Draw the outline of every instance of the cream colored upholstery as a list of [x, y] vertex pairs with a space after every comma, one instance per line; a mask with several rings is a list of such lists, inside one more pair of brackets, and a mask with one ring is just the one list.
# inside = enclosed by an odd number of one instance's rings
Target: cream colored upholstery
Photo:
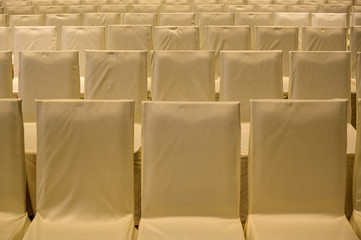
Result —
[[57, 14], [66, 13], [66, 7], [64, 6], [37, 6], [35, 9], [36, 14]]
[[24, 162], [24, 139], [23, 124], [21, 110], [21, 100], [0, 99], [0, 151], [1, 155], [0, 162], [0, 178], [1, 182], [0, 187], [0, 239], [9, 240], [21, 240], [27, 229], [30, 222], [26, 212], [26, 176]]
[[290, 6], [294, 5], [298, 5], [300, 4], [300, 0], [274, 0], [274, 4], [277, 5], [290, 5]]
[[273, 4], [273, 0], [247, 0], [247, 4], [250, 5], [269, 5]]
[[69, 4], [67, 13], [76, 13], [80, 14], [80, 20], [82, 26], [84, 22], [84, 13], [96, 13], [97, 10], [96, 5], [70, 5]]
[[133, 0], [108, 0], [108, 3], [111, 4], [118, 4], [116, 5], [121, 4], [130, 4], [128, 5], [133, 4], [137, 1]]
[[[361, 71], [359, 70], [357, 70], [357, 52], [360, 52], [361, 50], [361, 26], [359, 27], [351, 27], [350, 32], [350, 49], [351, 53], [352, 75], [353, 78], [356, 78], [357, 71]], [[359, 99], [361, 96], [360, 94], [358, 97]]]
[[12, 52], [10, 51], [0, 51], [0, 98], [12, 98], [13, 91], [12, 82], [12, 77], [13, 79], [12, 72]]
[[9, 27], [13, 28], [15, 26], [43, 26], [44, 24], [43, 15], [41, 14], [35, 14], [31, 15], [10, 15], [9, 18]]
[[155, 40], [154, 49], [157, 50], [199, 50], [199, 27], [193, 26], [160, 26], [155, 28]]
[[198, 26], [199, 24], [200, 32], [200, 48], [201, 50], [205, 49], [206, 39], [206, 34], [205, 27], [211, 25], [233, 25], [234, 23], [234, 14], [232, 13], [214, 13], [200, 12], [201, 13], [198, 13], [197, 22]]
[[[195, 13], [160, 13], [159, 18], [159, 25], [162, 26], [191, 26], [195, 25]], [[178, 6], [176, 5], [171, 5], [174, 6]]]
[[157, 14], [155, 13], [122, 13], [121, 16], [121, 23], [125, 25], [150, 25], [155, 26], [157, 23]]
[[255, 50], [256, 39], [256, 35], [255, 26], [267, 26], [272, 25], [272, 13], [268, 13], [264, 12], [265, 13], [247, 12], [237, 13], [235, 15], [235, 25], [247, 25], [251, 27], [251, 48]]
[[12, 50], [12, 32], [10, 27], [0, 27], [0, 49], [1, 51], [6, 50]]
[[152, 83], [151, 87], [152, 95], [152, 99], [156, 101], [210, 101], [215, 100], [214, 61], [214, 51], [188, 51], [184, 50], [182, 51], [154, 51], [152, 55]]
[[313, 4], [309, 4], [307, 5], [291, 5], [290, 8], [290, 12], [300, 12], [317, 13], [318, 11], [318, 5]]
[[310, 4], [318, 5], [325, 4], [327, 0], [302, 0], [302, 4], [307, 4], [305, 5]]
[[221, 0], [218, 2], [228, 5], [242, 5], [246, 4], [246, 0]]
[[244, 239], [242, 227], [238, 214], [239, 204], [239, 171], [240, 167], [239, 156], [240, 127], [239, 116], [239, 103], [174, 103], [144, 102], [142, 165], [142, 217], [139, 227], [138, 240], [149, 239], [165, 240], [170, 239], [217, 239], [240, 240]]
[[82, 0], [82, 4], [91, 5], [98, 5], [107, 4], [108, 2], [108, 0]]
[[101, 5], [97, 6], [97, 12], [100, 13], [121, 13], [128, 12], [129, 10], [129, 5], [123, 4], [121, 5]]
[[162, 4], [162, 0], [137, 0], [135, 1], [139, 4], [146, 4], [144, 5], [148, 4], [155, 5], [160, 5]]
[[218, 4], [219, 2], [219, 0], [191, 0], [193, 3], [193, 5], [208, 4]]
[[57, 5], [69, 6], [70, 5], [79, 5], [81, 4], [81, 0], [55, 0], [54, 4]]
[[131, 240], [134, 232], [133, 209], [134, 209], [133, 170], [133, 101], [110, 100], [88, 101], [55, 100], [37, 102], [38, 114], [38, 134], [39, 138], [37, 175], [37, 207], [38, 211], [23, 240], [60, 239], [118, 239]]
[[33, 1], [30, 1], [30, 4], [33, 6], [50, 6], [54, 5], [54, 1], [52, 0], [37, 0]]
[[13, 7], [6, 7], [4, 13], [8, 14], [9, 15], [29, 15], [34, 14], [34, 7], [32, 6], [15, 6]]
[[347, 14], [345, 13], [313, 13], [312, 16], [312, 26], [321, 27], [319, 26], [338, 27], [347, 27]]
[[162, 5], [161, 9], [160, 10], [161, 13], [189, 13], [193, 12], [193, 6], [191, 5]]
[[351, 7], [347, 5], [341, 4], [339, 2], [335, 4], [322, 4], [321, 7], [321, 12], [326, 13], [345, 13], [349, 14], [351, 9]]
[[120, 13], [84, 13], [84, 26], [102, 26], [115, 25], [120, 23]]
[[311, 17], [310, 13], [298, 13], [292, 12], [288, 13], [280, 12], [275, 12], [274, 15], [274, 25], [277, 26], [296, 26], [300, 27], [309, 26], [311, 25]]
[[191, 1], [189, 0], [163, 0], [163, 4], [166, 5], [187, 5], [191, 3]]
[[345, 51], [346, 49], [347, 29], [340, 27], [306, 27], [302, 29], [302, 50], [305, 51]]
[[254, 12], [256, 8], [256, 6], [254, 5], [227, 5], [226, 8], [226, 12], [235, 12], [233, 13], [242, 12]]
[[[246, 239], [252, 240], [273, 239], [291, 239], [295, 240], [308, 239], [339, 239], [358, 240], [344, 214], [344, 200], [346, 169], [346, 102], [345, 100], [331, 100], [327, 101], [307, 100], [259, 100], [251, 102], [251, 135], [250, 139], [249, 188], [250, 214], [248, 218], [246, 233]], [[271, 135], [273, 140], [269, 141]]]
[[220, 50], [249, 50], [251, 47], [251, 34], [249, 26], [208, 26], [204, 29], [206, 29], [206, 50], [215, 50], [215, 71], [216, 87], [215, 89], [216, 93], [219, 93], [219, 81], [221, 65], [220, 60]]
[[151, 13], [158, 14], [160, 11], [160, 5], [151, 5], [137, 4], [134, 4], [130, 5], [130, 12], [135, 13]]
[[205, 12], [223, 12], [225, 11], [225, 7], [224, 4], [199, 4], [194, 6], [194, 9], [196, 13]]
[[278, 12], [288, 12], [288, 6], [286, 5], [275, 5], [271, 4], [273, 5], [258, 5], [257, 4], [256, 11], [261, 12], [273, 12], [271, 13]]

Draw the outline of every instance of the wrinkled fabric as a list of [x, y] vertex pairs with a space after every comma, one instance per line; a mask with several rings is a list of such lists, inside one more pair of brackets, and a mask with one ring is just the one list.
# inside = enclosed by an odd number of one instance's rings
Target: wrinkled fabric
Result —
[[118, 13], [84, 13], [84, 26], [104, 26], [120, 24], [120, 14]]
[[12, 80], [13, 76], [12, 75], [12, 52], [10, 51], [0, 51], [0, 98], [12, 98], [13, 91]]
[[[159, 18], [159, 25], [162, 26], [194, 26], [195, 24], [195, 13], [180, 13], [176, 12], [178, 13], [160, 13]], [[176, 5], [175, 5], [173, 6], [178, 6]]]
[[188, 4], [187, 2], [184, 4], [173, 4], [165, 5], [167, 4], [162, 5], [160, 12], [161, 13], [187, 13], [194, 14], [193, 11], [193, 6]]
[[43, 26], [44, 24], [43, 15], [41, 14], [34, 14], [30, 15], [9, 15], [9, 23], [8, 21], [9, 27], [11, 27], [12, 28], [16, 26]]
[[157, 50], [199, 50], [199, 27], [193, 26], [160, 26], [155, 28], [155, 44], [154, 49]]
[[347, 27], [347, 14], [345, 13], [313, 13], [312, 16], [312, 26], [321, 26], [340, 27]]
[[8, 50], [12, 50], [12, 35], [11, 28], [9, 27], [0, 27], [0, 40], [1, 38], [0, 45], [0, 49], [1, 51]]
[[346, 51], [347, 28], [333, 27], [304, 27], [302, 30], [302, 50], [305, 51]]
[[[155, 13], [155, 14], [159, 13], [161, 5], [154, 5], [136, 4], [131, 4], [130, 7], [130, 12], [135, 13]], [[149, 4], [148, 2], [147, 4]]]
[[36, 9], [37, 14], [59, 14], [66, 13], [66, 7], [64, 6], [37, 6]]
[[129, 11], [129, 5], [124, 4], [120, 4], [118, 5], [99, 5], [97, 8], [97, 12], [102, 13], [124, 13]]
[[[360, 70], [357, 70], [357, 52], [360, 52], [361, 50], [361, 26], [359, 27], [351, 27], [350, 32], [350, 45], [351, 57], [351, 61], [352, 67], [351, 65], [352, 73], [352, 78], [356, 78], [357, 72], [361, 72]], [[358, 95], [358, 97], [361, 97], [361, 95]]]

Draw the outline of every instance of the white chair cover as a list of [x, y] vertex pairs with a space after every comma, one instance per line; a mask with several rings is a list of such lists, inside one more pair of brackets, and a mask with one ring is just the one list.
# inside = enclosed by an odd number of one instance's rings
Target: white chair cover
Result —
[[290, 12], [300, 12], [317, 13], [318, 11], [318, 5], [313, 4], [310, 4], [306, 5], [290, 5]]
[[251, 46], [251, 34], [249, 26], [208, 26], [204, 29], [206, 29], [206, 50], [215, 50], [215, 65], [216, 93], [219, 93], [219, 81], [221, 65], [220, 60], [220, 50], [250, 50]]
[[233, 13], [242, 12], [254, 12], [256, 8], [256, 6], [254, 5], [227, 5], [226, 8], [226, 12], [235, 12]]
[[321, 12], [324, 13], [345, 13], [349, 14], [351, 9], [352, 8], [348, 5], [340, 4], [338, 0], [338, 3], [334, 4], [329, 4], [331, 3], [326, 4], [322, 4], [321, 7]]
[[82, 0], [82, 4], [91, 5], [98, 5], [107, 4], [108, 2], [108, 0]]
[[[195, 25], [195, 13], [160, 13], [159, 18], [159, 25], [162, 26], [191, 26]], [[176, 6], [178, 5], [173, 5]]]
[[219, 0], [192, 0], [194, 1], [190, 0], [193, 2], [193, 5], [208, 4], [218, 4], [219, 2]]
[[312, 26], [316, 26], [317, 27], [321, 26], [336, 27], [347, 27], [347, 14], [345, 13], [312, 13]]
[[344, 207], [346, 164], [346, 100], [336, 100], [321, 101], [313, 100], [256, 100], [251, 103], [251, 125], [249, 175], [249, 199], [250, 203], [246, 239], [252, 240], [273, 239], [283, 240], [320, 239], [341, 239], [356, 240], [357, 236], [353, 231], [344, 214]]
[[162, 0], [137, 0], [137, 3], [140, 4], [147, 4], [156, 5], [160, 5], [162, 4]]
[[154, 49], [157, 50], [199, 50], [199, 27], [193, 26], [160, 26], [155, 28], [155, 40]]
[[302, 50], [305, 51], [345, 51], [346, 49], [347, 29], [338, 27], [304, 27], [302, 30]]
[[[360, 52], [361, 50], [361, 26], [357, 27], [351, 27], [350, 32], [350, 43], [351, 59], [352, 77], [355, 78], [356, 78], [357, 71], [361, 71], [359, 70], [357, 70], [357, 52]], [[358, 99], [359, 97], [360, 99], [361, 95], [358, 95]]]
[[247, 0], [247, 4], [250, 5], [271, 5], [273, 4], [273, 0]]
[[311, 17], [310, 13], [306, 12], [307, 13], [298, 13], [292, 12], [288, 13], [282, 12], [275, 12], [274, 15], [274, 25], [277, 26], [296, 26], [300, 27], [309, 26], [311, 25]]
[[101, 5], [97, 6], [97, 12], [102, 13], [121, 13], [128, 12], [129, 10], [129, 5], [128, 5], [122, 4], [124, 5]]
[[134, 229], [133, 213], [134, 209], [133, 168], [133, 102], [117, 100], [87, 101], [55, 100], [38, 102], [38, 130], [39, 142], [38, 149], [37, 204], [38, 212], [23, 240], [60, 239], [117, 239], [132, 240]]
[[12, 32], [10, 27], [0, 27], [0, 49], [1, 51], [8, 50], [12, 50]]
[[327, 0], [302, 0], [302, 4], [308, 5], [309, 4], [317, 5], [318, 6], [322, 4], [325, 4]]
[[201, 51], [197, 50], [193, 51], [184, 51], [154, 51], [152, 55], [152, 83], [151, 87], [152, 93], [152, 99], [156, 101], [215, 101], [214, 60], [214, 51]]
[[35, 10], [36, 14], [57, 14], [66, 13], [66, 6], [37, 6]]
[[151, 5], [137, 4], [134, 4], [130, 5], [130, 12], [135, 13], [151, 13], [158, 14], [160, 11], [160, 5]]
[[193, 6], [191, 5], [162, 5], [161, 9], [160, 10], [161, 13], [189, 13], [193, 12]]
[[118, 4], [116, 5], [122, 4], [126, 4], [130, 5], [131, 4], [135, 4], [136, 1], [134, 0], [108, 0], [108, 4]]
[[84, 26], [102, 26], [115, 25], [120, 23], [120, 13], [84, 13]]
[[138, 240], [149, 239], [217, 239], [240, 240], [244, 239], [243, 232], [238, 213], [239, 205], [239, 189], [240, 185], [239, 176], [239, 146], [240, 136], [239, 103], [174, 103], [144, 102], [142, 166], [142, 217], [139, 228]]
[[359, 12], [353, 12], [355, 13], [351, 13], [350, 18], [350, 26], [352, 27], [357, 26], [361, 26], [361, 13]]
[[0, 178], [1, 182], [0, 187], [0, 238], [3, 239], [21, 240], [27, 229], [30, 222], [26, 212], [26, 176], [24, 162], [24, 139], [23, 124], [21, 110], [21, 100], [2, 99], [0, 102], [0, 156]]
[[0, 98], [12, 98], [13, 91], [12, 82], [12, 77], [13, 79], [12, 72], [12, 52], [10, 51], [0, 51]]
[[232, 13], [214, 13], [200, 12], [201, 13], [198, 13], [197, 22], [198, 26], [199, 24], [200, 32], [200, 49], [205, 49], [206, 39], [206, 34], [205, 27], [211, 25], [233, 25], [234, 23], [234, 14]]

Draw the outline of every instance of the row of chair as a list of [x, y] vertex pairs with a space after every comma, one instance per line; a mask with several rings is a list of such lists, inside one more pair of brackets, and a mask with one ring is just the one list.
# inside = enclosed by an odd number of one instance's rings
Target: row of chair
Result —
[[[240, 189], [240, 168], [239, 153], [241, 141], [240, 103], [234, 102], [143, 102], [141, 194], [142, 215], [138, 233], [134, 228], [134, 193], [133, 130], [133, 101], [126, 100], [42, 100], [37, 102], [38, 151], [37, 166], [37, 213], [28, 230], [29, 221], [25, 211], [24, 141], [21, 108], [21, 100], [0, 100], [0, 128], [1, 176], [4, 184], [0, 185], [0, 235], [2, 239], [105, 239], [240, 239], [259, 240], [272, 238], [281, 239], [358, 239], [344, 214], [347, 136], [347, 100], [255, 100], [251, 101], [249, 179], [249, 213], [244, 237], [242, 225], [239, 219]], [[359, 200], [360, 169], [358, 164], [361, 149], [358, 145], [355, 165], [354, 200], [354, 213], [351, 221], [355, 231], [360, 237]], [[357, 136], [361, 142], [361, 131]], [[361, 99], [358, 104], [361, 111]]]

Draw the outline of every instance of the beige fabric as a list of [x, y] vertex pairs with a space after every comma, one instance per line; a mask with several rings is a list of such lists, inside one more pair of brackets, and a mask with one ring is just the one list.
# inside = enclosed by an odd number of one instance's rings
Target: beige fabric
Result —
[[9, 15], [27, 15], [34, 14], [34, 7], [32, 6], [15, 6], [13, 7], [8, 7], [4, 9], [5, 11], [3, 12]]
[[274, 25], [277, 26], [296, 26], [300, 27], [309, 26], [311, 25], [311, 17], [310, 13], [285, 13], [275, 12], [274, 15]]
[[191, 3], [189, 0], [163, 0], [163, 4], [165, 5], [169, 4], [170, 5], [187, 5]]
[[55, 3], [53, 4], [58, 5], [63, 5], [67, 6], [72, 5], [79, 5], [81, 4], [81, 0], [55, 0]]
[[128, 12], [129, 10], [129, 5], [101, 5], [97, 6], [97, 12], [102, 13], [121, 13]]
[[357, 12], [361, 12], [361, 6], [352, 6], [352, 11], [353, 13]]
[[154, 49], [157, 50], [199, 50], [199, 27], [193, 26], [161, 26], [159, 27], [155, 27], [155, 40]]
[[35, 10], [36, 14], [55, 14], [66, 13], [66, 7], [64, 6], [37, 6]]
[[259, 12], [288, 12], [288, 6], [286, 5], [257, 5], [256, 10]]
[[108, 3], [111, 4], [118, 4], [116, 5], [121, 4], [130, 4], [128, 5], [133, 4], [135, 3], [135, 0], [108, 0]]
[[81, 25], [83, 25], [84, 19], [84, 13], [96, 13], [96, 5], [70, 5], [69, 4], [67, 13], [79, 13], [80, 15], [80, 19]]
[[43, 51], [56, 50], [57, 42], [57, 32], [56, 27], [52, 26], [27, 27], [17, 26], [14, 29], [14, 73], [16, 78], [18, 76], [19, 68], [19, 52], [29, 50], [39, 50]]
[[[221, 63], [220, 62], [220, 50], [249, 50], [251, 46], [251, 36], [250, 27], [246, 26], [206, 26], [206, 50], [215, 50], [215, 79], [217, 80], [220, 76]], [[216, 82], [216, 92], [219, 92], [219, 81], [218, 83], [218, 88]]]
[[44, 24], [43, 15], [39, 14], [33, 15], [10, 15], [9, 18], [9, 27], [13, 28], [15, 26], [43, 26]]
[[122, 13], [121, 16], [121, 22], [122, 24], [131, 25], [150, 25], [155, 26], [157, 22], [157, 14], [153, 13]]
[[134, 209], [133, 188], [133, 102], [117, 100], [107, 101], [89, 101], [56, 100], [38, 102], [38, 133], [39, 137], [37, 167], [38, 174], [37, 179], [37, 214], [23, 240], [38, 239], [118, 239], [131, 240], [134, 230], [133, 213]]
[[120, 23], [120, 14], [118, 13], [84, 13], [84, 26], [100, 26], [115, 25]]
[[256, 50], [282, 50], [283, 52], [282, 57], [283, 55], [283, 76], [287, 77], [289, 74], [289, 51], [298, 51], [298, 27], [256, 27]]
[[305, 51], [346, 51], [347, 28], [331, 27], [304, 27], [302, 30], [302, 50]]
[[247, 25], [251, 27], [251, 48], [255, 50], [256, 39], [256, 35], [255, 26], [266, 26], [273, 25], [272, 18], [272, 13], [258, 13], [247, 12], [243, 13], [236, 13], [235, 16], [235, 25]]
[[218, 2], [228, 5], [242, 5], [246, 4], [246, 0], [221, 0]]
[[256, 8], [256, 6], [254, 5], [227, 5], [226, 8], [226, 12], [254, 12]]
[[356, 13], [351, 13], [350, 18], [350, 26], [352, 27], [356, 26], [360, 26], [361, 24], [361, 13], [359, 12], [354, 12]]
[[0, 27], [0, 49], [1, 51], [6, 50], [12, 50], [12, 32], [10, 27]]
[[147, 4], [156, 5], [160, 5], [162, 4], [162, 0], [136, 0], [138, 4]]
[[[191, 26], [195, 25], [195, 13], [161, 13], [159, 16], [159, 25], [162, 26]], [[178, 5], [173, 5], [176, 6]]]
[[[139, 228], [138, 239], [156, 239], [160, 240], [171, 239], [244, 239], [242, 227], [238, 217], [239, 199], [239, 172], [240, 168], [239, 155], [240, 128], [239, 117], [239, 104], [235, 103], [171, 103], [147, 102], [143, 104], [144, 110], [143, 133], [142, 170], [142, 217]], [[165, 137], [169, 141], [164, 141]]]
[[105, 50], [105, 26], [63, 26], [62, 31], [63, 35], [62, 36], [62, 50], [78, 50], [79, 54], [80, 76], [83, 77], [85, 73], [84, 52], [85, 49], [90, 50]]
[[247, 4], [250, 5], [269, 5], [273, 4], [273, 0], [247, 0]]
[[54, 1], [52, 0], [37, 0], [33, 1], [30, 1], [30, 4], [33, 6], [50, 6], [54, 5]]
[[312, 26], [317, 26], [317, 27], [321, 26], [336, 27], [347, 27], [347, 14], [345, 13], [313, 13], [312, 16]]
[[160, 5], [151, 5], [137, 4], [133, 4], [131, 5], [130, 6], [130, 12], [135, 13], [155, 13], [155, 14], [159, 13], [160, 9]]
[[357, 58], [356, 62], [357, 66], [356, 75], [356, 99], [361, 98], [361, 69], [360, 71], [361, 67], [361, 54], [359, 51], [357, 54]]
[[12, 72], [12, 52], [10, 51], [0, 51], [0, 98], [12, 98], [13, 91], [12, 82], [12, 77], [13, 79]]
[[343, 239], [356, 240], [357, 238], [344, 215], [344, 200], [346, 172], [346, 113], [346, 100], [331, 100], [327, 101], [307, 100], [256, 100], [251, 103], [251, 125], [249, 175], [249, 208], [250, 214], [248, 218], [246, 239]]
[[290, 12], [303, 12], [314, 13], [318, 12], [318, 6], [316, 5], [291, 5], [290, 8]]
[[154, 51], [152, 55], [152, 83], [151, 87], [152, 93], [152, 99], [156, 101], [210, 101], [215, 100], [214, 61], [214, 51], [184, 51]]
[[203, 12], [224, 12], [225, 8], [224, 4], [199, 4], [201, 5], [196, 5], [195, 4], [194, 9], [196, 13]]
[[274, 0], [274, 4], [277, 5], [298, 5], [300, 4], [300, 0]]
[[147, 51], [111, 51], [86, 51], [85, 54], [86, 65], [85, 84], [85, 99], [131, 99], [135, 100], [135, 122], [141, 123], [141, 101], [145, 101], [147, 96]]
[[3, 5], [4, 7], [19, 6], [28, 6], [30, 5], [30, 1], [3, 1]]
[[329, 4], [322, 4], [321, 7], [321, 12], [326, 13], [350, 13], [351, 8], [350, 6], [337, 3], [335, 4], [331, 4], [327, 3]]
[[325, 4], [327, 0], [302, 0], [302, 4], [306, 4], [305, 5], [309, 4], [313, 4], [318, 5]]
[[2, 239], [21, 240], [28, 227], [30, 221], [28, 218], [26, 211], [26, 179], [24, 161], [24, 132], [21, 111], [21, 100], [14, 100], [4, 99], [0, 101], [0, 150], [1, 154], [0, 163], [0, 178], [1, 182], [0, 189], [0, 238]]
[[193, 1], [193, 5], [206, 4], [218, 4], [219, 2], [219, 0], [193, 0], [192, 3]]
[[211, 25], [233, 25], [234, 23], [234, 14], [232, 13], [214, 13], [200, 12], [201, 13], [198, 13], [197, 22], [198, 26], [199, 24], [200, 32], [200, 49], [205, 49], [206, 39], [206, 34], [205, 27]]
[[82, 4], [91, 5], [96, 5], [107, 4], [108, 2], [108, 0], [82, 0]]
[[8, 26], [7, 21], [8, 16], [5, 14], [0, 14], [0, 27], [7, 27]]
[[160, 10], [161, 13], [189, 13], [193, 12], [193, 6], [191, 5], [163, 5]]
[[[350, 32], [350, 45], [352, 70], [352, 77], [355, 78], [356, 78], [357, 70], [357, 52], [360, 52], [361, 50], [361, 26], [359, 27], [351, 27]], [[361, 96], [361, 95], [358, 95], [359, 99]]]

